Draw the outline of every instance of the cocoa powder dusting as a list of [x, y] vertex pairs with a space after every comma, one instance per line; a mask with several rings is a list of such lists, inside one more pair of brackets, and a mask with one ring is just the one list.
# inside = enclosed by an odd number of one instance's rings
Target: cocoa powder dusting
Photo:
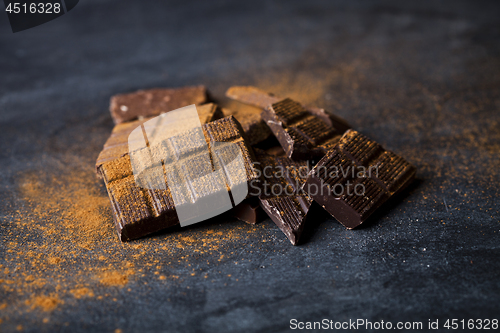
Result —
[[61, 300], [55, 295], [46, 296], [44, 295], [38, 295], [40, 296], [35, 296], [25, 301], [25, 304], [33, 309], [38, 308], [44, 311], [51, 311], [55, 309], [59, 304], [63, 304], [65, 302]]
[[[18, 190], [22, 197], [23, 205], [11, 209], [8, 215], [4, 217], [5, 231], [13, 241], [5, 242], [5, 265], [0, 265], [0, 288], [7, 297], [0, 304], [0, 325], [9, 318], [9, 312], [39, 313], [41, 323], [49, 322], [51, 313], [70, 307], [78, 306], [79, 302], [90, 300], [101, 302], [105, 300], [116, 301], [116, 290], [124, 288], [133, 297], [130, 286], [140, 284], [148, 285], [144, 280], [148, 276], [153, 276], [158, 281], [165, 284], [182, 283], [187, 279], [197, 278], [196, 268], [190, 264], [190, 258], [205, 255], [208, 261], [220, 262], [219, 251], [234, 251], [234, 243], [256, 230], [236, 220], [228, 232], [217, 231], [202, 225], [196, 228], [174, 228], [162, 234], [124, 243], [119, 240], [114, 229], [110, 202], [101, 180], [97, 178], [92, 168], [82, 169], [77, 166], [64, 168], [51, 175], [40, 174], [35, 172], [19, 173], [17, 177]], [[171, 273], [178, 267], [188, 267], [186, 276]]]

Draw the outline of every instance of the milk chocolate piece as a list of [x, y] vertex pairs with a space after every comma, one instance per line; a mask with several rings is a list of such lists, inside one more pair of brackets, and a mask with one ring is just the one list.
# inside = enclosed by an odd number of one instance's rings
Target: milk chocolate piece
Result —
[[119, 94], [112, 97], [110, 103], [110, 111], [115, 124], [119, 124], [128, 121], [134, 120], [141, 117], [150, 117], [186, 106], [193, 104], [200, 104], [205, 103], [207, 98], [206, 93], [206, 88], [203, 86], [186, 87], [172, 89], [158, 88], [145, 90], [141, 90], [131, 93], [123, 94]]
[[260, 108], [248, 105], [236, 101], [232, 101], [223, 109], [225, 116], [233, 115], [240, 123], [245, 133], [250, 145], [258, 144], [268, 138], [273, 134], [269, 128], [261, 118], [262, 109]]
[[272, 156], [284, 156], [286, 155], [285, 152], [281, 146], [273, 146], [268, 148], [264, 151], [268, 154]]
[[[138, 185], [137, 180], [133, 173], [129, 153], [98, 165], [98, 171], [104, 180], [112, 204], [114, 221], [119, 236], [122, 241], [135, 239], [179, 223], [178, 215], [179, 203], [174, 204], [171, 190], [167, 184], [167, 173], [175, 168], [179, 173], [188, 174], [186, 180], [191, 184], [187, 187], [192, 191], [196, 191], [198, 183], [207, 175], [211, 174], [217, 170], [222, 170], [226, 184], [222, 189], [213, 187], [213, 191], [227, 191], [234, 188], [231, 183], [231, 170], [224, 168], [228, 165], [226, 159], [232, 157], [225, 155], [224, 146], [218, 143], [230, 143], [236, 145], [240, 151], [245, 166], [246, 186], [259, 179], [253, 164], [254, 158], [253, 153], [242, 138], [242, 129], [238, 122], [232, 117], [228, 117], [206, 124], [202, 126], [203, 136], [211, 148], [210, 152], [196, 150], [190, 135], [185, 133], [168, 139], [167, 145], [177, 152], [169, 157], [161, 168], [164, 179], [157, 177], [151, 178], [149, 183], [153, 185], [145, 189]], [[189, 198], [196, 197], [202, 201], [204, 197], [216, 193], [204, 187], [201, 191], [186, 194], [186, 204], [190, 203]], [[155, 182], [164, 187], [155, 186]]]
[[233, 208], [232, 212], [232, 216], [236, 218], [249, 224], [256, 224], [266, 219], [267, 215], [260, 206], [259, 200], [255, 196], [250, 198], [246, 199], [242, 202]]
[[313, 159], [316, 157], [322, 158], [326, 152], [335, 146], [343, 133], [345, 129], [344, 125], [334, 123], [334, 126], [330, 126], [320, 118], [312, 114], [301, 105], [288, 98], [269, 105], [262, 114], [262, 117], [270, 128], [280, 143], [289, 158], [298, 159]]
[[264, 109], [271, 104], [275, 103], [283, 99], [276, 96], [275, 97], [272, 93], [268, 93], [257, 88], [252, 86], [231, 86], [226, 92], [226, 96], [231, 99], [239, 101], [243, 103], [251, 105]]
[[202, 124], [208, 123], [218, 119], [224, 118], [224, 115], [221, 108], [216, 104], [212, 103], [208, 103], [206, 104], [198, 105], [196, 106], [201, 125]]
[[[268, 93], [252, 86], [232, 86], [226, 92], [226, 96], [237, 101], [264, 109], [270, 105], [278, 102], [284, 99], [284, 98], [276, 96], [272, 93]], [[351, 127], [344, 119], [331, 113], [326, 112], [324, 109], [310, 106], [304, 106], [310, 113], [323, 120], [329, 126], [333, 126], [342, 132], [344, 132]]]
[[313, 200], [317, 202], [347, 228], [352, 229], [363, 223], [372, 213], [392, 196], [412, 182], [416, 171], [415, 167], [399, 156], [392, 152], [384, 150], [378, 143], [353, 130], [348, 130], [342, 137], [336, 146], [327, 153], [315, 166], [311, 171], [303, 188]]
[[[118, 124], [114, 127], [110, 136], [106, 142], [96, 161], [96, 169], [105, 162], [116, 159], [128, 154], [128, 141], [130, 133], [136, 128], [152, 118], [153, 117], [149, 117], [138, 120]], [[196, 107], [199, 115], [200, 123], [203, 124], [222, 118], [223, 116], [222, 110], [216, 104], [208, 103]]]
[[259, 198], [262, 207], [273, 221], [282, 231], [288, 238], [293, 245], [297, 245], [307, 219], [312, 200], [308, 195], [303, 192], [301, 188], [305, 181], [308, 170], [308, 161], [294, 161], [288, 158], [271, 156], [264, 153], [258, 152], [257, 158], [263, 171], [263, 182]]

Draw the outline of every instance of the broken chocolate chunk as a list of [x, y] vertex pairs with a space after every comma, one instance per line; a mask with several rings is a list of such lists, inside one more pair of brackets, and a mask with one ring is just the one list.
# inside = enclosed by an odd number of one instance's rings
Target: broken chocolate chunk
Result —
[[[271, 93], [268, 93], [252, 86], [232, 86], [226, 92], [226, 96], [232, 99], [246, 104], [255, 106], [264, 109], [270, 105], [278, 102], [284, 99], [283, 97], [279, 97]], [[333, 126], [342, 132], [344, 132], [351, 127], [344, 119], [331, 113], [326, 112], [324, 109], [310, 106], [304, 106], [305, 109], [312, 114], [321, 119], [329, 126]]]
[[236, 101], [232, 101], [223, 109], [225, 116], [233, 115], [240, 123], [245, 133], [249, 143], [251, 145], [257, 144], [267, 139], [272, 135], [271, 131], [262, 119], [261, 116], [262, 109], [260, 108], [248, 105]]
[[267, 93], [255, 87], [251, 86], [231, 86], [226, 92], [226, 96], [234, 100], [240, 101], [240, 102], [258, 107], [264, 109], [268, 106], [281, 100], [282, 98], [277, 97], [270, 93]]
[[327, 151], [333, 148], [337, 143], [345, 129], [342, 124], [330, 126], [320, 118], [312, 114], [301, 105], [288, 98], [272, 104], [262, 113], [262, 117], [270, 128], [280, 143], [289, 158], [298, 159], [313, 159], [317, 157], [321, 158], [325, 155]]
[[260, 206], [258, 198], [254, 197], [246, 199], [242, 202], [233, 208], [231, 212], [233, 217], [234, 217], [249, 224], [256, 224], [262, 221], [267, 218], [267, 215]]
[[315, 166], [311, 171], [303, 188], [313, 200], [317, 202], [342, 224], [349, 229], [355, 228], [361, 224], [378, 208], [392, 196], [410, 184], [414, 177], [416, 171], [415, 167], [393, 152], [385, 150], [376, 142], [353, 130], [348, 130], [342, 137], [334, 148], [329, 151]]
[[[190, 132], [171, 137], [156, 144], [173, 149], [173, 153], [168, 155], [157, 170], [147, 166], [142, 174], [134, 174], [130, 155], [150, 153], [152, 162], [156, 159], [154, 152], [162, 149], [149, 146], [102, 163], [98, 165], [98, 171], [104, 180], [112, 205], [115, 224], [119, 236], [122, 241], [135, 239], [159, 230], [178, 224], [180, 209], [189, 208], [193, 200], [200, 204], [198, 210], [204, 214], [217, 214], [220, 207], [203, 206], [204, 202], [214, 203], [205, 199], [220, 192], [232, 193], [232, 204], [238, 203], [234, 196], [237, 190], [259, 181], [259, 177], [255, 169], [253, 152], [243, 139], [241, 125], [231, 116], [202, 125], [202, 141], [209, 144], [210, 150], [198, 147]], [[231, 161], [234, 157], [235, 149], [243, 159], [244, 169], [231, 169]], [[189, 185], [184, 187], [174, 186], [168, 182], [173, 178], [167, 175], [178, 175]], [[213, 182], [215, 175], [221, 181], [219, 185]], [[240, 179], [243, 171], [244, 184], [237, 183]]]
[[307, 219], [312, 200], [309, 196], [302, 191], [302, 187], [304, 183], [309, 169], [307, 161], [294, 161], [285, 157], [276, 157], [268, 155], [262, 152], [257, 152], [257, 158], [263, 173], [261, 192], [259, 198], [262, 207], [273, 221], [282, 231], [288, 238], [293, 245], [297, 245]]
[[172, 89], [160, 88], [141, 90], [131, 93], [119, 94], [112, 97], [110, 103], [110, 111], [115, 124], [119, 124], [128, 121], [134, 120], [141, 117], [149, 117], [156, 116], [162, 113], [177, 109], [189, 105], [194, 104], [198, 105], [206, 102], [207, 96], [205, 86], [192, 86]]

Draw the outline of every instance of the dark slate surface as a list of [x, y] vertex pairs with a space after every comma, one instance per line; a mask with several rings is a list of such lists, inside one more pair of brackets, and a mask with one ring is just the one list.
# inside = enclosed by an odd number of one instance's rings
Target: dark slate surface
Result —
[[[47, 24], [13, 35], [5, 14], [0, 14], [0, 199], [2, 203], [0, 238], [0, 331], [115, 331], [224, 332], [287, 331], [292, 317], [302, 321], [365, 319], [373, 321], [420, 321], [427, 325], [428, 320], [483, 318], [500, 318], [499, 242], [500, 90], [500, 3], [493, 1], [459, 1], [301, 2], [274, 3], [263, 1], [241, 3], [213, 1], [186, 2], [82, 0], [71, 12]], [[60, 229], [55, 235], [46, 232], [63, 220], [64, 212], [56, 209], [30, 216], [38, 201], [27, 198], [22, 190], [27, 175], [42, 177], [80, 169], [101, 197], [105, 196], [103, 185], [93, 179], [92, 165], [113, 124], [106, 108], [111, 94], [158, 86], [176, 87], [189, 84], [205, 84], [222, 102], [225, 89], [231, 85], [250, 84], [330, 109], [348, 120], [357, 129], [408, 159], [418, 167], [417, 180], [404, 194], [387, 205], [361, 229], [347, 230], [325, 214], [308, 227], [302, 246], [293, 247], [270, 220], [254, 228], [225, 216], [188, 228], [164, 233], [123, 245], [116, 238], [108, 209], [105, 214], [102, 238], [90, 230], [91, 244], [84, 249], [78, 245], [78, 229]], [[106, 286], [91, 270], [122, 270], [125, 260], [133, 267], [125, 286]], [[36, 295], [51, 295], [59, 301], [51, 312], [32, 304]], [[76, 298], [69, 289], [86, 286], [94, 295]], [[55, 254], [64, 260], [55, 266], [36, 267]], [[36, 286], [24, 281], [29, 271], [45, 281]], [[53, 189], [72, 185], [51, 180], [47, 185]], [[78, 205], [79, 184], [68, 200]], [[22, 250], [35, 247], [41, 255], [27, 255]]]

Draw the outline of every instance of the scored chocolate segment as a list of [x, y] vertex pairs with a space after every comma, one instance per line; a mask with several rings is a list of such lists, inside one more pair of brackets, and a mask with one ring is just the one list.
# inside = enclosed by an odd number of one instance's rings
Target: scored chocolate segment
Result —
[[[143, 119], [118, 124], [114, 127], [110, 136], [106, 142], [96, 161], [96, 169], [105, 162], [110, 161], [125, 155], [128, 154], [129, 134], [136, 128], [151, 119], [151, 116]], [[210, 103], [196, 106], [201, 125], [218, 119], [223, 118], [222, 110], [214, 103]]]
[[[209, 144], [204, 151], [192, 148], [192, 135], [184, 133], [178, 137], [168, 138], [167, 144], [160, 142], [163, 147], [169, 147], [172, 156], [163, 162], [160, 178], [156, 173], [147, 172], [156, 167], [146, 168], [139, 177], [141, 181], [138, 186], [137, 179], [134, 175], [129, 153], [98, 165], [98, 171], [104, 180], [112, 205], [115, 224], [119, 236], [122, 241], [135, 239], [179, 223], [178, 213], [194, 201], [205, 215], [205, 208], [211, 213], [215, 214], [228, 207], [213, 207], [214, 201], [208, 198], [231, 191], [234, 198], [238, 189], [242, 201], [242, 191], [253, 182], [259, 182], [259, 174], [253, 165], [254, 155], [243, 139], [241, 127], [233, 117], [227, 117], [202, 126], [203, 141]], [[232, 159], [237, 155], [242, 155], [243, 168], [232, 168]], [[159, 150], [154, 147], [146, 147], [148, 151]], [[178, 177], [178, 183], [171, 177]], [[188, 186], [176, 186], [182, 183]]]
[[415, 175], [416, 168], [401, 157], [392, 152], [384, 150], [381, 145], [354, 130], [349, 130], [342, 137], [334, 148], [329, 151], [316, 165], [309, 174], [303, 189], [312, 199], [320, 204], [334, 217], [345, 226], [350, 229], [357, 227], [361, 224], [378, 208], [392, 196], [411, 183]]
[[301, 105], [288, 98], [272, 104], [262, 113], [262, 117], [270, 128], [280, 143], [289, 158], [297, 159], [308, 159], [324, 156], [328, 150], [332, 149], [337, 143], [342, 135], [345, 128], [342, 124], [330, 126], [320, 118], [312, 114]]
[[171, 194], [168, 188], [165, 190], [159, 190], [143, 189], [138, 187], [135, 181], [129, 156], [126, 155], [119, 158], [101, 165], [99, 170], [104, 180], [112, 206], [113, 214], [113, 218], [118, 235], [122, 241], [132, 240], [157, 231], [179, 224], [179, 222]]
[[239, 177], [236, 175], [232, 175], [229, 166], [228, 156], [234, 156], [235, 150], [226, 145], [220, 144], [223, 142], [229, 142], [240, 148], [239, 151], [244, 162], [247, 182], [249, 186], [257, 186], [260, 181], [260, 172], [256, 170], [254, 162], [256, 158], [251, 148], [245, 139], [243, 129], [237, 120], [233, 117], [229, 116], [202, 126], [208, 141], [213, 158], [215, 168], [223, 168], [228, 179]]
[[307, 161], [293, 161], [285, 157], [274, 157], [261, 152], [257, 154], [257, 158], [261, 165], [264, 177], [259, 198], [262, 207], [274, 222], [288, 238], [293, 245], [297, 245], [308, 217], [309, 209], [313, 200], [306, 194], [301, 189], [305, 181], [308, 169], [308, 165]]
[[156, 116], [162, 113], [177, 109], [188, 105], [205, 103], [207, 98], [205, 86], [192, 86], [172, 89], [158, 88], [146, 90], [141, 90], [131, 93], [123, 94], [119, 94], [112, 97], [110, 103], [110, 111], [115, 124], [118, 124], [136, 119], [140, 117], [149, 117]]

